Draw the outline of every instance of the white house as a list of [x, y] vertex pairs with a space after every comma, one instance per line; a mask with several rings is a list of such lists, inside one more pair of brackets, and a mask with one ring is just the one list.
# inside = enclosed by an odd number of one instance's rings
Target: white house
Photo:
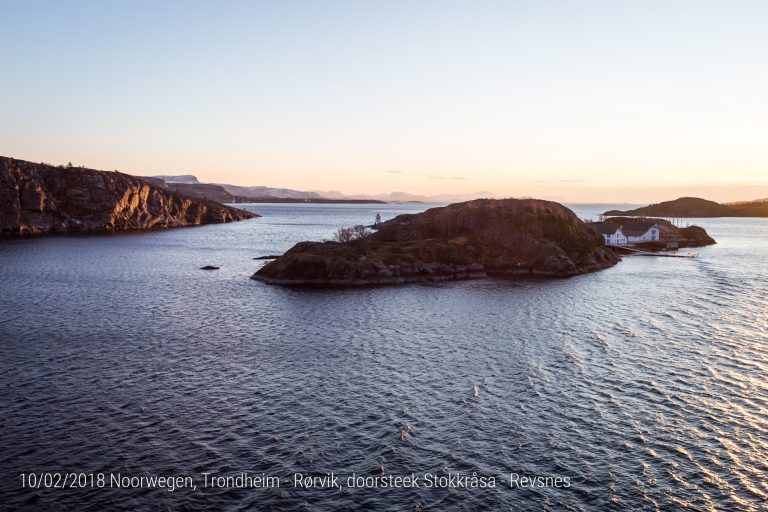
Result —
[[636, 221], [625, 222], [622, 226], [622, 230], [627, 239], [627, 243], [631, 244], [645, 242], [652, 242], [660, 240], [660, 229], [659, 225], [651, 221], [644, 221], [640, 220]]
[[616, 245], [620, 246], [627, 245], [628, 240], [621, 226], [602, 222], [597, 222], [588, 224], [590, 228], [603, 236], [605, 246], [606, 245]]

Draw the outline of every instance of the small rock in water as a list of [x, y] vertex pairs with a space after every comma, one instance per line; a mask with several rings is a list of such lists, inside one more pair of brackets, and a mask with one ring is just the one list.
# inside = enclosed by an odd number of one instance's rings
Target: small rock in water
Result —
[[276, 259], [280, 257], [279, 255], [268, 255], [264, 256], [261, 256], [253, 258], [255, 260], [272, 260]]
[[210, 265], [206, 265], [206, 266], [200, 268], [200, 269], [205, 270], [217, 270], [221, 268], [219, 267]]
[[411, 436], [412, 432], [412, 429], [410, 425], [406, 423], [400, 428], [400, 441], [403, 442], [407, 442]]

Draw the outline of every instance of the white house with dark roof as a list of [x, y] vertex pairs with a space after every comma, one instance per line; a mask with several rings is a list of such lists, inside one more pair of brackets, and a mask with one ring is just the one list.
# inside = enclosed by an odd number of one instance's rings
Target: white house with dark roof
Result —
[[637, 220], [639, 221], [635, 221], [625, 222], [621, 227], [622, 230], [626, 237], [629, 244], [658, 241], [660, 240], [661, 232], [659, 225], [652, 221]]
[[628, 241], [626, 236], [623, 231], [622, 227], [616, 225], [603, 222], [588, 223], [588, 226], [594, 231], [602, 235], [604, 240], [604, 245], [613, 245], [620, 246], [627, 245]]
[[659, 225], [653, 221], [643, 220], [635, 220], [626, 222], [621, 225], [608, 222], [598, 222], [588, 223], [588, 226], [594, 231], [602, 235], [605, 245], [621, 246], [647, 242], [656, 242], [660, 241], [661, 235], [661, 230]]

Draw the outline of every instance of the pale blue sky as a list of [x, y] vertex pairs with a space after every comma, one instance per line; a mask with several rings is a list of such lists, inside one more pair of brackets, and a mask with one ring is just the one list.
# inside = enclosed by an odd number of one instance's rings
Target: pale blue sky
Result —
[[193, 172], [206, 181], [362, 192], [406, 191], [419, 193], [488, 190], [500, 195], [527, 195], [572, 200], [652, 201], [690, 189], [721, 200], [768, 196], [768, 2], [648, 1], [555, 2], [473, 1], [151, 2], [133, 1], [49, 2], [1, 1], [0, 154], [38, 161], [67, 162], [140, 174]]

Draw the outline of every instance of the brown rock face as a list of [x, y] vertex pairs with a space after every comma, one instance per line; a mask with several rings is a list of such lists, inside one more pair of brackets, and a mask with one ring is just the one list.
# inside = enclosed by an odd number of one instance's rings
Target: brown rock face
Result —
[[557, 203], [539, 200], [494, 200], [482, 199], [429, 210], [419, 214], [402, 215], [377, 226], [378, 232], [363, 238], [342, 244], [334, 242], [301, 242], [281, 257], [266, 265], [251, 277], [272, 284], [330, 286], [356, 286], [476, 278], [488, 276], [533, 275], [559, 277], [571, 276], [612, 266], [619, 261], [619, 257], [602, 243], [602, 238], [591, 230], [568, 209]]
[[111, 231], [194, 225], [237, 221], [259, 216], [252, 213], [211, 201], [191, 198], [126, 174], [79, 168], [62, 168], [3, 157], [0, 157], [0, 235], [64, 232]]

